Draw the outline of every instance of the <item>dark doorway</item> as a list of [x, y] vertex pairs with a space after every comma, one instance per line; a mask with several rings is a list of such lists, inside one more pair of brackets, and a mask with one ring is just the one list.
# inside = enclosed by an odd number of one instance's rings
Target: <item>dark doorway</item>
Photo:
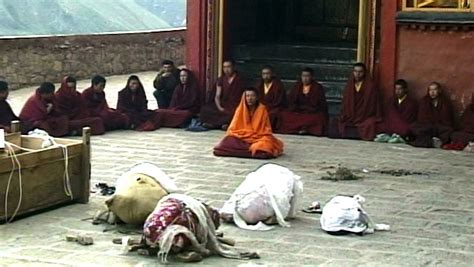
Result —
[[261, 66], [269, 64], [273, 65], [279, 77], [283, 79], [286, 89], [290, 90], [298, 77], [300, 69], [304, 67], [312, 67], [315, 71], [317, 80], [324, 85], [327, 97], [332, 104], [331, 113], [336, 113], [345, 81], [349, 73], [351, 66], [355, 62], [357, 54], [358, 12], [358, 1], [349, 0], [231, 0], [228, 3], [229, 25], [228, 41], [231, 47], [230, 55], [239, 63], [239, 68], [249, 79], [257, 79]]

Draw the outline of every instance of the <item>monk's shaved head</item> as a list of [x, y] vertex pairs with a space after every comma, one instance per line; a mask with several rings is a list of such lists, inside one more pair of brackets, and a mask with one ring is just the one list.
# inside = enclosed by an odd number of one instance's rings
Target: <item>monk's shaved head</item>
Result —
[[230, 76], [234, 74], [235, 70], [235, 61], [230, 59], [223, 61], [223, 73], [228, 76]]
[[366, 72], [366, 68], [365, 64], [361, 63], [355, 63], [353, 67], [353, 76], [355, 81], [359, 82], [364, 80], [365, 78]]
[[428, 87], [428, 95], [433, 99], [437, 99], [440, 95], [442, 91], [442, 88], [440, 83], [436, 82], [432, 82]]

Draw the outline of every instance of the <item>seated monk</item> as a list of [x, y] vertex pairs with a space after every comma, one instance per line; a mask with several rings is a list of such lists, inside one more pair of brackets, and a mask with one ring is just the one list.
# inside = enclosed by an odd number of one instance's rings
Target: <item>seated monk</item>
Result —
[[367, 75], [366, 66], [362, 63], [356, 63], [353, 67], [353, 71], [347, 83], [343, 94], [341, 112], [338, 118], [331, 122], [330, 137], [335, 138], [361, 139], [363, 140], [372, 141], [376, 134], [376, 130], [377, 123], [382, 123], [382, 114], [380, 94], [371, 78]]
[[387, 109], [385, 118], [383, 123], [382, 123], [377, 127], [379, 128], [378, 132], [392, 135], [393, 134], [397, 134], [402, 137], [406, 137], [410, 135], [410, 129], [412, 124], [416, 121], [418, 109], [418, 105], [417, 101], [412, 98], [408, 95], [408, 85], [406, 81], [402, 79], [395, 81], [394, 96], [390, 98], [387, 104]]
[[258, 102], [258, 96], [257, 89], [253, 88], [247, 88], [244, 93], [230, 125], [227, 131], [227, 135], [214, 149], [214, 155], [219, 156], [230, 156], [248, 158], [257, 158], [262, 159], [275, 158], [279, 156], [283, 153], [283, 143], [272, 135], [272, 130], [267, 110], [265, 106]]
[[127, 115], [130, 120], [130, 128], [140, 131], [152, 131], [160, 128], [160, 117], [158, 113], [148, 109], [148, 102], [144, 88], [137, 75], [133, 75], [128, 78], [126, 87], [118, 93], [118, 97], [117, 110]]
[[18, 120], [20, 119], [16, 116], [7, 100], [9, 93], [8, 83], [4, 81], [0, 81], [0, 129], [4, 129], [6, 133], [7, 132], [11, 132], [10, 126], [12, 121]]
[[67, 116], [69, 120], [70, 133], [73, 135], [80, 134], [83, 127], [90, 127], [92, 135], [99, 135], [105, 133], [104, 123], [100, 117], [94, 117], [90, 116], [81, 94], [76, 89], [76, 78], [67, 75], [63, 80], [59, 89], [55, 95], [55, 102], [58, 112]]
[[452, 134], [451, 137], [452, 142], [466, 145], [470, 142], [474, 142], [474, 92], [472, 95], [471, 101], [471, 105], [467, 106], [462, 116], [461, 123], [461, 127], [460, 131], [458, 131]]
[[175, 88], [179, 83], [179, 70], [175, 66], [173, 61], [169, 60], [164, 60], [162, 63], [162, 69], [158, 73], [153, 83], [155, 90], [153, 94], [155, 96], [159, 109], [165, 109], [169, 108]]
[[274, 76], [273, 69], [271, 66], [265, 66], [261, 72], [261, 79], [258, 81], [257, 86], [259, 93], [260, 102], [265, 105], [269, 114], [272, 125], [273, 127], [276, 122], [278, 112], [284, 109], [286, 105], [286, 92], [283, 84], [280, 79]]
[[98, 75], [92, 78], [90, 87], [82, 92], [82, 97], [85, 103], [85, 105], [90, 116], [95, 117], [101, 118], [107, 131], [119, 129], [127, 129], [129, 125], [129, 119], [126, 115], [119, 112], [114, 109], [110, 108], [107, 102], [105, 93], [104, 91], [106, 83], [106, 79], [102, 76]]
[[324, 90], [321, 84], [320, 84], [314, 80], [314, 71], [310, 68], [304, 68], [301, 73], [301, 81], [297, 82], [289, 96], [289, 106], [288, 110], [280, 112], [277, 122], [275, 132], [285, 134], [309, 134], [317, 136], [326, 136], [328, 120], [328, 109]]
[[199, 113], [201, 104], [201, 93], [196, 80], [190, 70], [184, 69], [180, 71], [180, 83], [174, 90], [170, 105], [168, 109], [159, 108], [157, 112], [161, 115], [161, 126], [173, 128], [183, 127], [190, 123], [191, 118]]
[[210, 92], [206, 100], [206, 104], [201, 109], [200, 119], [204, 127], [211, 129], [215, 129], [220, 128], [226, 130], [238, 105], [244, 89], [244, 82], [240, 75], [234, 70], [234, 61], [228, 60], [223, 62], [223, 69], [224, 75], [217, 80], [215, 91]]
[[55, 107], [54, 94], [55, 88], [53, 83], [45, 82], [36, 90], [35, 94], [28, 99], [24, 105], [20, 113], [20, 118], [25, 125], [27, 125], [26, 128], [31, 129], [39, 128], [45, 131], [50, 135], [54, 137], [59, 137], [67, 135], [69, 132], [69, 120], [67, 116], [59, 113]]
[[442, 89], [440, 84], [436, 82], [433, 82], [429, 85], [427, 94], [420, 102], [417, 120], [411, 129], [415, 139], [410, 144], [417, 147], [440, 147], [448, 142], [453, 131], [454, 125], [454, 116], [452, 104], [447, 96], [442, 93]]

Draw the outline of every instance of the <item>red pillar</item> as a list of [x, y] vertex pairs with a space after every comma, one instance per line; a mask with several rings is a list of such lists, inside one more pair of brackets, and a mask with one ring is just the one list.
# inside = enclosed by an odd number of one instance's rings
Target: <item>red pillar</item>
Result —
[[208, 0], [187, 0], [187, 21], [186, 44], [186, 66], [195, 74], [201, 88], [205, 91], [206, 67], [206, 55], [207, 57], [206, 48], [207, 15], [208, 7], [207, 9]]
[[396, 76], [397, 39], [397, 35], [396, 14], [398, 10], [400, 0], [391, 0], [387, 1], [381, 1], [381, 19], [380, 26], [381, 24], [380, 53], [380, 61], [378, 70], [379, 72], [379, 79], [380, 87], [386, 96], [391, 95], [392, 90]]

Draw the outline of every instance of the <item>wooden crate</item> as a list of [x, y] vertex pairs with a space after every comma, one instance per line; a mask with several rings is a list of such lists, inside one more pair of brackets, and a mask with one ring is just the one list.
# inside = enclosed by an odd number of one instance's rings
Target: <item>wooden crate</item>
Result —
[[[17, 131], [6, 136], [6, 141], [32, 151], [16, 149], [16, 154], [21, 167], [22, 182], [19, 184], [19, 166], [12, 164], [12, 158], [5, 152], [0, 152], [0, 224], [5, 223], [13, 214], [20, 200], [20, 186], [22, 190], [21, 205], [15, 217], [19, 217], [48, 208], [64, 204], [76, 202], [81, 203], [88, 203], [90, 188], [90, 128], [84, 128], [82, 140], [76, 140], [55, 138], [56, 143], [67, 146], [68, 156], [68, 170], [73, 198], [67, 196], [65, 189], [65, 160], [63, 149], [59, 147], [41, 149], [42, 140], [37, 138], [22, 135]], [[10, 185], [7, 199], [6, 194], [7, 185], [10, 180]], [[17, 125], [12, 125], [12, 129], [18, 129]], [[5, 212], [5, 199], [8, 206]], [[9, 179], [13, 170], [13, 179]]]

